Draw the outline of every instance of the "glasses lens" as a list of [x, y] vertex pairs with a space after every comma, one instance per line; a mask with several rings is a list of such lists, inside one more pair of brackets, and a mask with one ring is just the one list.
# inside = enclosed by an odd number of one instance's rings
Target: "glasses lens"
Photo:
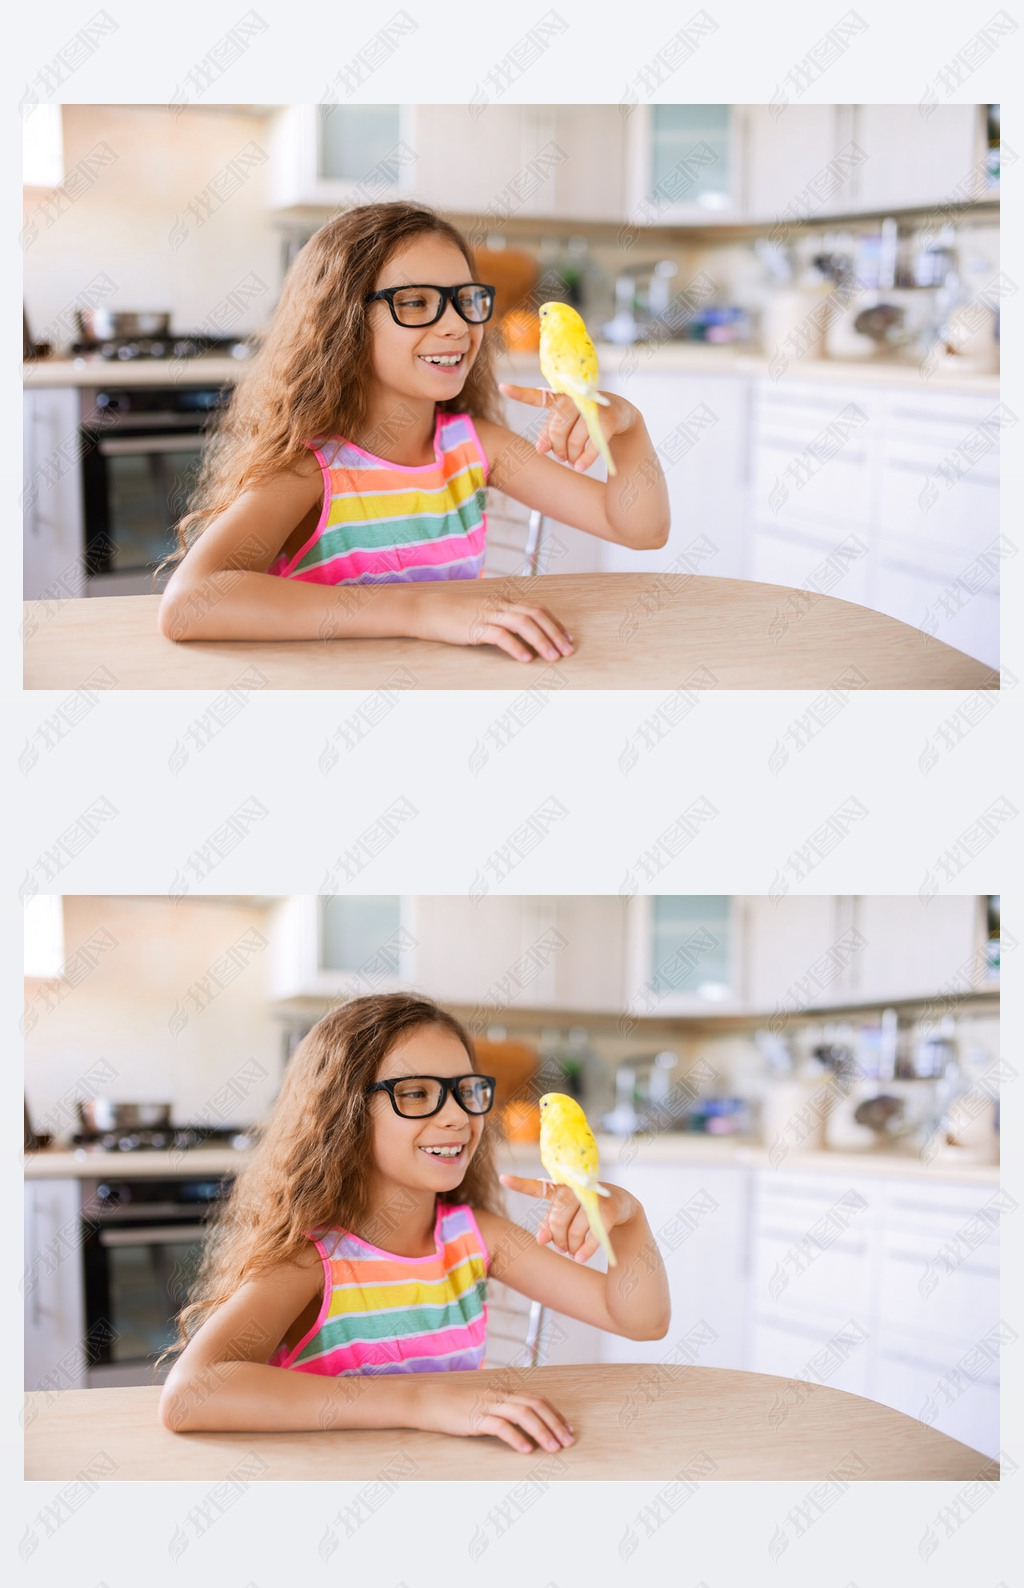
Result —
[[412, 326], [431, 323], [437, 316], [440, 300], [440, 294], [435, 288], [418, 286], [396, 291], [393, 300], [396, 315], [402, 324]]
[[472, 322], [479, 323], [487, 320], [490, 314], [493, 301], [492, 294], [485, 286], [471, 284], [460, 291], [458, 295], [458, 305], [463, 315]]
[[472, 1076], [461, 1081], [458, 1088], [459, 1098], [463, 1106], [471, 1113], [484, 1113], [490, 1108], [493, 1092], [493, 1087], [490, 1081], [484, 1077]]
[[394, 1088], [394, 1095], [399, 1111], [404, 1115], [413, 1117], [431, 1114], [437, 1109], [441, 1089], [437, 1081], [427, 1078], [410, 1077], [397, 1083]]

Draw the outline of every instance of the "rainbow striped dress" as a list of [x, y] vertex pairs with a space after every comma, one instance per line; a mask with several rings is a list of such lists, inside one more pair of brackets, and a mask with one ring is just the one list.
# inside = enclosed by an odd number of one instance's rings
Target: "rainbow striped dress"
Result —
[[471, 1369], [482, 1366], [486, 1342], [486, 1274], [490, 1259], [470, 1206], [438, 1203], [434, 1255], [414, 1259], [389, 1253], [339, 1228], [311, 1233], [323, 1261], [325, 1280], [323, 1301], [315, 1324], [293, 1348], [281, 1344], [267, 1364], [330, 1377]]
[[319, 521], [309, 540], [290, 559], [281, 554], [268, 569], [270, 574], [333, 586], [343, 583], [380, 583], [477, 578], [482, 574], [485, 548], [487, 460], [470, 416], [437, 411], [434, 441], [435, 462], [410, 468], [384, 460], [339, 437], [307, 443], [321, 464], [325, 493]]

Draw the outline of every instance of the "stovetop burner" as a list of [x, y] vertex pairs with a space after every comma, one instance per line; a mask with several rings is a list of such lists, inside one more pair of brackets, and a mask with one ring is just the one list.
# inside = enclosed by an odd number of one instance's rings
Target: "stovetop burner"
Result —
[[227, 356], [241, 360], [250, 356], [252, 348], [248, 342], [238, 337], [217, 337], [195, 333], [158, 338], [116, 338], [106, 341], [82, 341], [71, 344], [71, 356], [112, 361], [191, 359], [215, 356]]
[[74, 1147], [93, 1152], [181, 1151], [202, 1147], [229, 1147], [240, 1151], [253, 1145], [254, 1135], [242, 1127], [209, 1127], [200, 1125], [175, 1127], [160, 1129], [140, 1128], [132, 1130], [101, 1132], [85, 1132], [74, 1135], [72, 1141]]

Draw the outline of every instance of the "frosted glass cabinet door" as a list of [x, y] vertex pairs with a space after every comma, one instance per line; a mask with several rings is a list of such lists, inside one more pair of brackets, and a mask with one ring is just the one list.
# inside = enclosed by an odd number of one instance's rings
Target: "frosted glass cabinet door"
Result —
[[738, 107], [730, 105], [690, 104], [638, 105], [627, 123], [627, 220], [637, 227], [691, 221], [705, 223], [736, 218], [740, 209], [739, 133], [740, 119]]
[[418, 163], [412, 107], [392, 105], [323, 105], [292, 105], [275, 113], [268, 135], [271, 157], [269, 186], [271, 207], [284, 208], [300, 205], [326, 206], [383, 201], [410, 195], [415, 189]]
[[728, 896], [704, 896], [636, 895], [627, 908], [627, 962], [626, 1005], [628, 1012], [640, 1014], [667, 1014], [732, 1010], [740, 1005], [741, 971], [740, 917], [734, 900]]
[[326, 896], [305, 895], [285, 897], [276, 904], [271, 916], [272, 996], [279, 998], [298, 996], [347, 996], [396, 990], [410, 982], [416, 972], [415, 939], [409, 907], [399, 896]]

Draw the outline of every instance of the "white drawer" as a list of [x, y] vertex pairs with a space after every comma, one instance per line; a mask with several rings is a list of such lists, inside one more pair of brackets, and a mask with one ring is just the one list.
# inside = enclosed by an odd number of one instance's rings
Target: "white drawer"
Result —
[[883, 555], [895, 541], [919, 547], [926, 558], [935, 551], [960, 558], [961, 565], [980, 555], [999, 535], [999, 480], [973, 472], [950, 484], [939, 475], [912, 462], [888, 460], [881, 473], [878, 548]]
[[771, 1230], [759, 1232], [756, 1243], [752, 1303], [766, 1313], [776, 1309], [856, 1315], [861, 1311], [870, 1288], [871, 1258], [869, 1234], [858, 1231], [855, 1222], [840, 1238], [819, 1240], [809, 1231], [800, 1234]]
[[843, 600], [864, 604], [867, 600], [869, 559], [867, 532], [862, 529], [837, 529], [833, 539], [819, 538], [797, 531], [758, 524], [751, 533], [747, 577], [758, 581], [811, 590]]
[[819, 382], [788, 377], [778, 385], [767, 380], [755, 381], [754, 408], [756, 434], [771, 432], [776, 435], [800, 437], [804, 443], [817, 435], [845, 409], [852, 408], [864, 415], [863, 430], [867, 430], [884, 410], [879, 389], [853, 383]]
[[870, 476], [866, 438], [851, 441], [842, 452], [821, 461], [788, 442], [774, 443], [766, 438], [760, 441], [754, 456], [752, 487], [752, 508], [758, 520], [768, 523], [789, 524], [830, 539], [829, 526], [860, 525], [868, 523], [871, 517]]
[[886, 558], [880, 559], [872, 574], [871, 605], [878, 610], [922, 630], [922, 645], [932, 636], [996, 669], [999, 664], [999, 602], [995, 591], [984, 591], [966, 598], [960, 606], [961, 595], [955, 582], [908, 560], [895, 561], [902, 548], [893, 547]]
[[[805, 1378], [809, 1384], [826, 1383], [830, 1387], [861, 1395], [867, 1395], [869, 1338], [866, 1329], [856, 1319], [842, 1320], [836, 1324], [815, 1325], [803, 1320], [759, 1315], [753, 1321], [750, 1336], [750, 1371], [776, 1375], [788, 1379]], [[795, 1396], [791, 1402], [783, 1392], [777, 1412], [783, 1413], [787, 1406], [798, 1404]]]
[[985, 1228], [991, 1231], [986, 1247], [998, 1242], [1000, 1229], [1004, 1216], [1019, 1211], [1016, 1199], [998, 1187], [960, 1186], [949, 1183], [917, 1187], [886, 1180], [879, 1200], [884, 1209], [885, 1229], [891, 1232], [918, 1233], [925, 1238], [915, 1244], [925, 1250], [952, 1237], [971, 1221], [980, 1217]]
[[920, 391], [888, 392], [885, 397], [884, 424], [885, 434], [892, 436], [910, 435], [931, 438], [947, 446], [956, 446], [967, 433], [980, 425], [993, 422], [998, 429], [1000, 401], [997, 393], [979, 394], [928, 391], [923, 381]]
[[882, 1325], [895, 1330], [919, 1332], [922, 1338], [955, 1340], [967, 1344], [980, 1338], [996, 1325], [999, 1315], [999, 1282], [998, 1253], [993, 1249], [976, 1251], [962, 1261], [942, 1257], [943, 1246], [937, 1244], [922, 1252], [920, 1246], [895, 1232], [883, 1235], [883, 1254], [879, 1269], [878, 1316]]
[[880, 1332], [872, 1353], [869, 1394], [872, 1398], [912, 1417], [994, 1458], [999, 1453], [999, 1391], [997, 1362], [988, 1370], [984, 1348], [968, 1353], [956, 1349], [943, 1353], [913, 1335], [887, 1330]]

